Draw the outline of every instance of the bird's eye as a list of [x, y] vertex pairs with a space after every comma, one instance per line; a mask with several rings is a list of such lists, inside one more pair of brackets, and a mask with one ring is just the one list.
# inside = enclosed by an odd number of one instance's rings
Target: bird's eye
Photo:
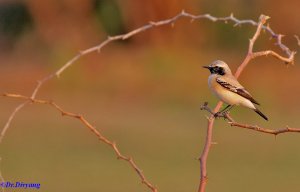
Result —
[[217, 74], [220, 69], [220, 67], [216, 66], [215, 68], [214, 66], [214, 70]]
[[224, 75], [225, 73], [224, 69], [221, 67], [217, 67], [217, 73], [220, 75]]

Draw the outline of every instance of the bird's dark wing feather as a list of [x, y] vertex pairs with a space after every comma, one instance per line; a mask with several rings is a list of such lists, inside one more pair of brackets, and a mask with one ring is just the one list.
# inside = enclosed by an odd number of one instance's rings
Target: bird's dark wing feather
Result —
[[253, 103], [258, 104], [256, 105], [261, 105], [254, 99], [253, 98], [248, 91], [246, 91], [243, 87], [239, 88], [235, 86], [230, 84], [230, 83], [223, 81], [219, 78], [216, 79], [216, 80], [220, 85], [228, 90], [233, 92], [249, 100]]

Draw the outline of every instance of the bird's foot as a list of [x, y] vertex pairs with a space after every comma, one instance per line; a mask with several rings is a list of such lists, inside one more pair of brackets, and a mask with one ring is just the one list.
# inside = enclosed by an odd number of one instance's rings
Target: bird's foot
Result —
[[229, 115], [229, 112], [227, 111], [223, 111], [225, 112], [218, 112], [214, 114], [214, 117], [217, 118], [224, 117], [222, 118], [226, 119], [228, 113]]
[[218, 118], [222, 116], [222, 113], [220, 112], [218, 112], [213, 115], [215, 116], [213, 117]]

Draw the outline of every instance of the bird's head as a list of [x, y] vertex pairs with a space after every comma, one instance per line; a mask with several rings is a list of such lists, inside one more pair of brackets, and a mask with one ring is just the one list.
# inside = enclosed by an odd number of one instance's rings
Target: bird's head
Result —
[[220, 60], [215, 60], [217, 61], [213, 61], [209, 66], [203, 66], [203, 68], [206, 68], [210, 70], [211, 74], [215, 74], [222, 75], [222, 76], [226, 74], [232, 74], [232, 73], [229, 67], [225, 62]]

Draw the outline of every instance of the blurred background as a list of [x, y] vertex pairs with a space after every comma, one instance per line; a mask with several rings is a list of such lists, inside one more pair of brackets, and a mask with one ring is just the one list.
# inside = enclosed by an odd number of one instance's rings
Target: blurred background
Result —
[[[231, 23], [215, 23], [205, 20], [191, 22], [187, 19], [179, 19], [173, 27], [167, 26], [152, 29], [125, 41], [112, 43], [103, 49], [100, 54], [93, 53], [83, 57], [71, 67], [66, 70], [59, 79], [53, 79], [40, 90], [38, 98], [53, 99], [66, 110], [82, 114], [106, 136], [117, 143], [123, 153], [128, 156], [132, 156], [149, 180], [161, 191], [196, 191], [199, 183], [199, 163], [197, 159], [202, 151], [206, 130], [206, 112], [199, 110], [200, 105], [207, 100], [212, 107], [218, 101], [212, 96], [207, 87], [208, 72], [200, 67], [220, 58], [227, 62], [233, 70], [241, 63], [247, 52], [248, 40], [254, 33], [255, 27], [249, 26], [233, 27]], [[285, 34], [284, 42], [293, 50], [300, 50], [293, 35], [300, 34], [299, 1], [218, 0], [172, 0], [168, 1], [154, 0], [149, 1], [129, 0], [42, 0], [0, 0], [0, 93], [8, 92], [30, 95], [38, 80], [55, 71], [80, 51], [99, 44], [109, 35], [123, 34], [148, 23], [172, 17], [182, 10], [194, 14], [202, 14], [209, 13], [217, 17], [229, 16], [231, 12], [239, 19], [257, 19], [261, 13], [271, 16], [270, 23], [275, 32]], [[67, 117], [63, 118], [53, 109], [48, 106], [30, 105], [17, 114], [0, 147], [2, 160], [0, 165], [4, 178], [8, 181], [15, 182], [19, 181], [41, 183], [41, 191], [106, 191], [110, 192], [125, 191], [149, 191], [140, 181], [135, 172], [124, 162], [117, 160], [112, 150], [98, 141], [94, 135], [78, 121]], [[216, 122], [213, 140], [219, 144], [212, 146], [208, 161], [208, 192], [221, 191], [225, 192], [240, 191], [299, 191], [300, 164], [299, 135], [289, 133], [276, 137], [231, 127], [221, 119]], [[252, 61], [241, 76], [240, 81], [262, 105], [260, 109], [269, 117], [270, 121], [266, 122], [250, 110], [239, 108], [232, 109], [231, 115], [238, 121], [277, 129], [285, 126], [300, 127], [299, 113], [300, 81], [299, 57], [297, 54], [295, 66], [287, 67], [274, 58], [260, 58]], [[19, 101], [7, 98], [1, 98], [0, 120], [2, 128]], [[255, 45], [255, 50], [273, 49], [280, 52], [267, 33], [263, 33]]]

